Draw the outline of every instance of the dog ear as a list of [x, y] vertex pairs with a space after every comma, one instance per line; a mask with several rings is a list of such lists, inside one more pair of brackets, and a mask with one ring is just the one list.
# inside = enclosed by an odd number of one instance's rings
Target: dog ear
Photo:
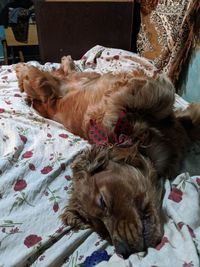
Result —
[[108, 155], [109, 155], [108, 151], [109, 149], [107, 148], [93, 145], [89, 148], [82, 151], [75, 159], [71, 166], [73, 173], [74, 178], [76, 179], [80, 179], [85, 178], [89, 175], [93, 175], [95, 173], [104, 170], [108, 164], [109, 159]]
[[138, 150], [138, 145], [136, 144], [132, 146], [127, 148], [117, 147], [113, 147], [109, 154], [110, 156], [110, 160], [120, 163], [124, 163], [132, 166], [139, 169], [144, 175], [145, 176], [150, 178], [151, 177], [157, 177], [157, 173], [151, 162], [149, 158], [144, 157]]
[[[136, 143], [135, 145], [132, 146], [127, 148], [117, 147], [113, 147], [111, 151], [110, 152], [110, 160], [121, 163], [122, 164], [124, 163], [132, 166], [140, 170], [141, 172], [148, 181], [151, 189], [148, 193], [151, 195], [151, 199], [154, 199], [156, 204], [159, 209], [161, 209], [162, 201], [164, 194], [164, 180], [162, 177], [158, 177], [158, 173], [154, 167], [153, 163], [152, 162], [149, 158], [144, 156], [138, 151], [138, 147]], [[143, 201], [143, 195], [140, 195], [136, 201], [138, 202], [138, 206], [140, 206]]]
[[140, 154], [138, 151], [137, 145], [132, 145], [134, 146], [123, 148], [125, 147], [121, 147], [115, 146], [111, 149], [110, 150], [109, 156], [111, 160], [120, 163], [125, 163], [133, 166], [137, 168], [141, 168], [142, 166], [142, 159]]

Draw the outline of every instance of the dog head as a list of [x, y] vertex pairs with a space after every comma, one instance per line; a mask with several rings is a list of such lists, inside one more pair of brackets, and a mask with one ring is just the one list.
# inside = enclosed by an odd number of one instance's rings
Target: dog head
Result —
[[149, 161], [140, 155], [135, 147], [127, 148], [104, 148], [92, 146], [94, 147], [84, 151], [77, 157], [72, 165], [73, 175], [73, 186], [72, 195], [69, 204], [66, 208], [65, 213], [61, 216], [64, 222], [73, 226], [80, 226], [80, 222], [90, 224], [98, 234], [104, 238], [108, 238], [115, 247], [117, 253], [127, 257], [134, 252], [144, 251], [149, 247], [155, 247], [161, 239], [163, 234], [163, 227], [161, 203], [162, 193], [162, 183], [158, 178], [156, 172]]

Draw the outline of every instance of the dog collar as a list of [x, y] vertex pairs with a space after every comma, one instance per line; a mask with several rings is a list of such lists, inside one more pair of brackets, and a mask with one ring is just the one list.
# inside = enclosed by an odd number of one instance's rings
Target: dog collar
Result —
[[116, 145], [122, 147], [129, 147], [133, 144], [131, 136], [130, 138], [131, 131], [131, 127], [126, 114], [125, 112], [121, 112], [117, 121], [113, 132], [112, 133], [108, 133], [108, 131], [103, 127], [97, 124], [95, 120], [91, 119], [90, 121], [90, 125], [88, 133], [89, 138], [90, 142], [99, 146], [111, 146]]

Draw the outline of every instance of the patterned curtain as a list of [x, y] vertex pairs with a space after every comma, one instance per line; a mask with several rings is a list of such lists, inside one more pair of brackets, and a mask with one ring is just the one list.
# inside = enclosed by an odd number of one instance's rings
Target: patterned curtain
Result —
[[137, 49], [139, 54], [153, 61], [153, 62], [160, 72], [166, 73], [174, 83], [178, 80], [182, 65], [187, 56], [189, 50], [194, 39], [194, 26], [198, 10], [200, 7], [200, 1], [198, 0], [138, 0], [141, 5], [141, 27], [138, 35], [137, 44]]

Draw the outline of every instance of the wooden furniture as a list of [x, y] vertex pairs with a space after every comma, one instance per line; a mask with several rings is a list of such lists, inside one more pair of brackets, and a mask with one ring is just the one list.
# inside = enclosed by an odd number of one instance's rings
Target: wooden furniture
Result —
[[35, 0], [34, 3], [39, 42], [40, 56], [43, 63], [48, 61], [55, 62], [60, 62], [60, 58], [64, 55], [70, 54], [75, 59], [80, 59], [84, 53], [97, 44], [109, 47], [125, 49], [126, 50], [132, 50], [134, 29], [133, 24], [134, 4], [134, 0], [89, 0], [85, 1], [81, 0]]
[[15, 63], [14, 53], [14, 49], [17, 48], [18, 48], [19, 59], [22, 63], [24, 60], [24, 56], [21, 48], [25, 46], [33, 46], [38, 45], [37, 29], [35, 24], [30, 24], [29, 27], [28, 38], [27, 42], [17, 42], [15, 38], [12, 30], [11, 27], [6, 28], [5, 31], [5, 41], [3, 42], [4, 54], [4, 63], [7, 64], [8, 64], [8, 48], [12, 49], [11, 50], [12, 63]]

